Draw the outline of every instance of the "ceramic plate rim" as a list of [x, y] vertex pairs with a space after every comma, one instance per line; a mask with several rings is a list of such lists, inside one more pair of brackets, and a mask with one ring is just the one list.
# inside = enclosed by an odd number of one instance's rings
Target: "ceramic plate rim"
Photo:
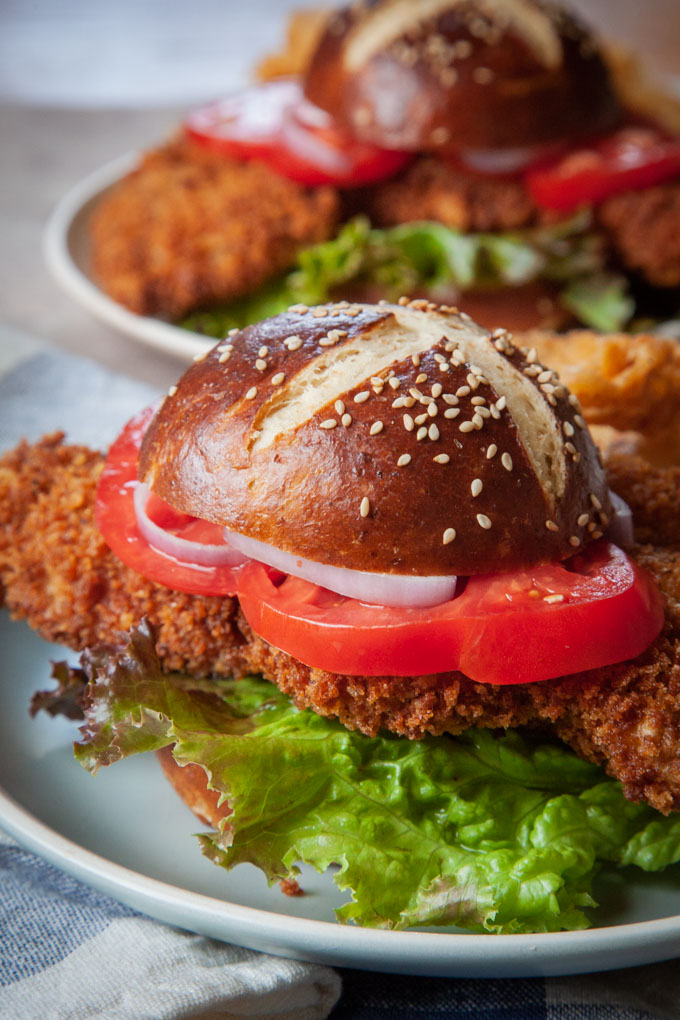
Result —
[[197, 354], [212, 347], [214, 342], [156, 318], [137, 315], [112, 300], [92, 281], [74, 255], [73, 247], [76, 238], [85, 243], [84, 221], [87, 215], [105, 193], [139, 162], [140, 154], [132, 152], [112, 160], [89, 174], [70, 188], [53, 209], [44, 228], [42, 243], [44, 260], [50, 273], [57, 283], [73, 301], [100, 321], [139, 342], [189, 362]]

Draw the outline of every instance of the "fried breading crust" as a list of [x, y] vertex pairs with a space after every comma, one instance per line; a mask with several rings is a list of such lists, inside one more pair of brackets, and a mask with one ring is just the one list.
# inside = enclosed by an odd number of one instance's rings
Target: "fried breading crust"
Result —
[[127, 629], [146, 615], [157, 630], [159, 652], [166, 668], [206, 675], [213, 671], [224, 675], [241, 669], [240, 647], [244, 641], [234, 622], [235, 605], [232, 599], [220, 597], [197, 598], [151, 583], [119, 562], [102, 539], [94, 520], [95, 488], [104, 463], [102, 455], [81, 446], [64, 446], [62, 433], [56, 433], [33, 445], [23, 444], [0, 460], [0, 598], [14, 616], [26, 619], [46, 640], [64, 644], [75, 650], [110, 640], [117, 632]]
[[433, 220], [463, 231], [485, 231], [517, 229], [531, 225], [538, 217], [538, 212], [520, 178], [481, 176], [459, 170], [437, 159], [424, 157], [416, 159], [401, 175], [365, 191], [365, 209], [374, 223], [385, 226], [420, 220]]
[[112, 298], [136, 313], [177, 319], [188, 311], [216, 301], [232, 299], [256, 290], [265, 280], [289, 267], [302, 247], [327, 239], [333, 233], [338, 217], [338, 196], [330, 187], [306, 188], [275, 173], [263, 164], [230, 159], [188, 139], [179, 138], [146, 154], [138, 168], [123, 179], [97, 206], [90, 221], [93, 276]]
[[661, 465], [670, 465], [680, 461], [680, 346], [676, 341], [647, 334], [601, 334], [591, 330], [575, 330], [565, 334], [533, 329], [516, 336], [516, 342], [537, 351], [539, 359], [557, 372], [564, 383], [579, 400], [597, 443], [608, 453], [618, 447], [639, 452], [648, 460]]
[[639, 501], [638, 535], [653, 534], [656, 545], [637, 545], [634, 556], [656, 575], [667, 602], [664, 632], [639, 659], [549, 682], [499, 687], [475, 683], [458, 672], [416, 677], [345, 677], [311, 669], [253, 635], [232, 599], [184, 595], [147, 581], [117, 562], [99, 535], [94, 520], [94, 492], [103, 457], [79, 446], [64, 446], [58, 433], [33, 446], [24, 444], [0, 460], [0, 589], [12, 614], [25, 618], [45, 638], [77, 649], [113, 638], [145, 615], [158, 630], [158, 649], [164, 668], [200, 674], [240, 675], [257, 669], [291, 696], [296, 704], [339, 719], [347, 726], [375, 735], [382, 727], [415, 739], [425, 734], [457, 733], [471, 725], [491, 727], [548, 727], [586, 758], [601, 764], [622, 783], [627, 797], [646, 800], [661, 811], [680, 810], [680, 564], [677, 521], [665, 508], [680, 505], [680, 471], [646, 471], [644, 463], [619, 461], [611, 479], [619, 489], [627, 470], [631, 480], [626, 495]]
[[615, 195], [603, 201], [597, 210], [597, 220], [608, 234], [613, 247], [626, 266], [641, 273], [651, 284], [661, 287], [680, 287], [680, 179], [637, 191], [630, 191]]

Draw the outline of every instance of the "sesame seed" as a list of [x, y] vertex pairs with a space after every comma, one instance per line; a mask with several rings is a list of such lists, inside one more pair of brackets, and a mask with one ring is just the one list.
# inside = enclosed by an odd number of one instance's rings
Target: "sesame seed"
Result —
[[574, 547], [578, 547], [581, 543], [581, 541], [578, 536], [574, 536], [572, 535], [569, 539], [569, 543]]
[[479, 525], [481, 527], [485, 530], [489, 530], [493, 524], [490, 519], [487, 515], [481, 514], [477, 514], [476, 518]]
[[410, 299], [406, 296], [403, 295], [398, 298], [397, 304], [403, 307], [404, 306], [408, 305]]
[[337, 420], [330, 418], [332, 419], [327, 419], [320, 423], [319, 427], [326, 430], [334, 429], [337, 424]]
[[327, 308], [323, 307], [318, 307], [313, 310], [312, 315], [316, 318], [320, 318], [327, 317], [329, 313]]
[[459, 426], [459, 431], [463, 433], [468, 433], [474, 430], [475, 427], [472, 421], [466, 421], [461, 422]]
[[258, 358], [255, 363], [255, 367], [260, 371], [264, 371], [267, 367], [267, 363], [264, 359]]
[[599, 514], [600, 520], [600, 524], [605, 527], [609, 524], [609, 518], [607, 514], [603, 512]]
[[581, 459], [581, 455], [578, 451], [572, 455], [572, 459], [575, 464], [579, 463]]
[[589, 513], [582, 513], [577, 519], [577, 526], [583, 527], [587, 525], [589, 521]]
[[480, 478], [475, 478], [471, 484], [471, 492], [473, 497], [479, 496], [483, 488], [483, 484]]
[[383, 429], [383, 423], [381, 420], [377, 420], [373, 422], [369, 430], [369, 433], [371, 436], [379, 434]]
[[236, 335], [240, 332], [239, 328], [235, 327], [230, 329], [229, 329], [227, 333], [227, 336], [234, 336]]
[[553, 604], [560, 603], [564, 601], [564, 595], [556, 593], [550, 595], [544, 596], [543, 600], [549, 604]]
[[246, 395], [246, 399], [251, 400], [255, 398], [257, 394], [257, 388], [254, 386], [247, 391]]
[[506, 396], [502, 394], [502, 396], [498, 398], [495, 405], [498, 411], [502, 411], [506, 408], [507, 402]]
[[466, 377], [466, 381], [472, 390], [476, 390], [478, 388], [480, 380], [476, 375], [469, 373]]
[[434, 462], [441, 464], [445, 464], [449, 463], [450, 458], [448, 454], [438, 454], [433, 458]]
[[432, 385], [431, 391], [432, 397], [436, 399], [441, 396], [443, 388], [440, 383], [436, 383]]
[[472, 397], [470, 403], [474, 406], [478, 407], [482, 405], [486, 402], [485, 398], [480, 396]]
[[168, 396], [173, 397], [177, 392], [177, 386], [175, 385], [171, 385], [168, 391]]
[[456, 396], [460, 398], [469, 395], [470, 391], [470, 386], [460, 386], [456, 392]]
[[497, 452], [497, 448], [496, 444], [490, 444], [487, 450], [486, 457], [487, 459], [491, 459], [495, 456]]
[[411, 359], [413, 366], [417, 368], [418, 367], [420, 366], [420, 355], [416, 353], [411, 355]]
[[413, 407], [416, 402], [414, 398], [409, 395], [402, 398], [405, 406], [411, 408]]
[[356, 317], [360, 313], [361, 309], [356, 307], [346, 309], [346, 315], [352, 317]]
[[204, 361], [208, 355], [208, 351], [200, 352], [193, 357], [193, 361], [197, 363]]
[[585, 421], [581, 415], [577, 414], [574, 418], [576, 425], [581, 429], [586, 429], [586, 425]]
[[445, 545], [449, 544], [454, 541], [456, 537], [456, 533], [455, 529], [449, 527], [444, 531], [443, 536], [443, 544]]
[[447, 419], [453, 419], [457, 417], [460, 413], [460, 408], [453, 408], [449, 407], [444, 412], [444, 417]]
[[419, 373], [417, 377], [416, 378], [416, 384], [421, 384], [427, 381], [427, 374], [425, 373]]
[[473, 425], [477, 429], [481, 429], [483, 426], [484, 420], [482, 416], [477, 412], [472, 416], [471, 420]]
[[537, 352], [535, 348], [530, 348], [526, 355], [526, 359], [528, 363], [532, 363], [536, 360], [537, 356]]
[[409, 414], [404, 414], [403, 418], [403, 422], [404, 426], [407, 431], [412, 431], [415, 425], [414, 420]]
[[435, 441], [440, 438], [440, 432], [436, 424], [432, 423], [429, 427], [428, 433], [430, 440]]
[[427, 436], [428, 432], [427, 428], [423, 427], [419, 428], [416, 434], [417, 442], [423, 439]]
[[571, 393], [568, 398], [569, 404], [577, 409], [581, 408], [580, 407], [580, 403], [578, 399], [575, 394]]
[[549, 383], [553, 379], [553, 374], [551, 370], [545, 370], [540, 372], [537, 378], [538, 383], [541, 384]]
[[441, 396], [444, 402], [450, 405], [458, 405], [459, 401], [459, 398], [453, 394], [446, 393]]
[[569, 442], [565, 442], [565, 449], [572, 455], [576, 453], [576, 448], [573, 443]]
[[341, 422], [344, 427], [349, 427], [352, 421], [352, 416], [348, 413], [344, 413], [341, 418]]
[[261, 346], [258, 352], [258, 357], [263, 358], [265, 358], [269, 352], [268, 347], [266, 346]]
[[415, 423], [418, 425], [422, 425], [427, 421], [428, 417], [427, 411], [415, 417]]
[[402, 408], [400, 407], [408, 406], [406, 402], [406, 397], [398, 397], [392, 402], [391, 407], [397, 409]]
[[504, 452], [501, 457], [501, 463], [504, 468], [509, 472], [513, 471], [513, 462], [510, 453]]
[[362, 403], [369, 399], [370, 395], [370, 391], [366, 390], [365, 391], [361, 391], [355, 395], [353, 399], [355, 403]]
[[229, 352], [233, 351], [233, 344], [229, 343], [221, 343], [216, 349], [218, 353]]
[[444, 362], [440, 362], [438, 365], [439, 371], [443, 373], [447, 373], [449, 370], [449, 365]]
[[491, 404], [489, 408], [490, 413], [491, 417], [495, 419], [495, 420], [499, 420], [501, 416], [500, 412], [495, 404]]
[[399, 388], [401, 381], [397, 376], [392, 376], [388, 381], [391, 388], [395, 390]]
[[598, 539], [602, 537], [603, 536], [603, 532], [601, 530], [597, 530], [592, 533], [593, 540], [594, 539]]
[[574, 435], [575, 431], [571, 423], [566, 420], [563, 424], [563, 431], [566, 436], [570, 437]]
[[370, 512], [370, 502], [368, 497], [364, 497], [361, 501], [360, 508], [360, 514], [362, 518], [366, 518]]
[[290, 306], [288, 310], [291, 312], [302, 314], [306, 314], [309, 310], [308, 306], [302, 303]]
[[218, 360], [220, 364], [224, 364], [230, 359], [231, 355], [231, 351], [224, 351], [220, 356]]
[[589, 494], [590, 501], [595, 510], [600, 511], [602, 508], [602, 504], [598, 497], [593, 493]]
[[339, 399], [335, 401], [334, 406], [335, 410], [339, 415], [343, 415], [345, 412], [345, 403]]
[[276, 386], [280, 385], [284, 381], [285, 377], [285, 372], [279, 372], [274, 375], [271, 380], [271, 385]]
[[397, 461], [397, 466], [401, 467], [406, 466], [411, 462], [411, 455], [406, 453], [401, 455], [400, 456]]
[[433, 401], [428, 407], [427, 414], [431, 417], [436, 417], [438, 413], [438, 407]]
[[550, 520], [546, 520], [545, 526], [549, 531], [554, 532], [559, 532], [559, 527], [556, 522]]

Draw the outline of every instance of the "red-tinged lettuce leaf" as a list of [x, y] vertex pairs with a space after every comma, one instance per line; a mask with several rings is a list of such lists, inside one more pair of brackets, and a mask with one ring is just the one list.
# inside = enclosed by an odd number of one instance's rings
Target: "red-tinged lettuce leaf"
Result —
[[76, 756], [91, 770], [125, 755], [172, 744], [177, 762], [199, 764], [232, 809], [227, 830], [199, 836], [204, 854], [227, 869], [245, 861], [260, 867], [271, 882], [294, 876], [301, 861], [321, 871], [336, 863], [335, 882], [352, 896], [337, 914], [342, 921], [388, 928], [450, 924], [488, 932], [536, 932], [587, 927], [593, 877], [603, 862], [636, 863], [652, 871], [680, 859], [680, 819], [663, 819], [649, 807], [626, 803], [617, 784], [561, 746], [538, 744], [516, 732], [500, 733], [473, 729], [456, 738], [440, 737], [413, 742], [391, 736], [372, 738], [348, 731], [338, 723], [297, 709], [275, 688], [258, 678], [212, 683], [160, 672], [149, 630], [138, 630], [118, 650], [90, 653], [85, 725]]

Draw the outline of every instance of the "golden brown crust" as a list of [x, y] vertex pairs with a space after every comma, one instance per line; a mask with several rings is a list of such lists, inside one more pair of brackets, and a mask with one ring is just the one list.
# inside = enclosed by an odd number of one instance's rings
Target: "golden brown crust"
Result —
[[[101, 456], [81, 447], [64, 446], [56, 435], [32, 447], [24, 444], [0, 461], [0, 588], [12, 613], [27, 620], [43, 637], [75, 647], [114, 640], [121, 628], [133, 626], [146, 613], [160, 630], [159, 653], [165, 669], [189, 671], [197, 675], [241, 675], [258, 668], [303, 706], [340, 718], [346, 725], [372, 733], [382, 726], [413, 737], [425, 733], [457, 732], [471, 725], [502, 727], [524, 725], [550, 727], [586, 758], [601, 763], [623, 783], [627, 796], [646, 799], [661, 811], [680, 809], [680, 563], [680, 547], [677, 543], [680, 496], [680, 471], [652, 471], [641, 462], [620, 459], [610, 480], [636, 508], [638, 538], [654, 535], [655, 545], [636, 547], [636, 559], [655, 574], [666, 597], [666, 629], [650, 650], [637, 660], [579, 676], [544, 683], [496, 688], [474, 683], [457, 673], [411, 678], [342, 677], [307, 668], [253, 636], [242, 617], [237, 621], [232, 600], [183, 595], [145, 581], [118, 563], [99, 538], [93, 519], [94, 486], [101, 467]], [[208, 819], [214, 820], [204, 802], [195, 801]], [[631, 479], [628, 490], [619, 482]]]
[[[502, 337], [493, 338], [449, 309], [414, 301], [406, 306], [336, 306], [292, 311], [241, 331], [190, 368], [153, 420], [142, 445], [139, 474], [161, 498], [178, 509], [309, 560], [357, 570], [419, 575], [475, 574], [565, 558], [598, 533], [598, 502], [607, 510], [608, 494], [597, 454], [578, 411], [559, 381]], [[540, 435], [536, 456], [550, 461], [550, 471], [563, 472], [563, 491], [554, 499], [530, 452], [534, 427]], [[360, 369], [347, 389], [342, 367], [382, 348], [389, 351], [377, 375]], [[298, 425], [287, 423], [265, 443], [265, 432], [281, 409], [302, 408]], [[319, 407], [307, 407], [310, 390], [325, 393]], [[422, 344], [416, 365], [410, 353], [414, 340]], [[293, 351], [282, 341], [296, 336]], [[332, 388], [322, 390], [325, 371]]]
[[612, 126], [618, 110], [605, 65], [590, 34], [569, 14], [535, 4], [507, 6], [456, 2], [410, 6], [386, 0], [351, 6], [331, 17], [309, 66], [305, 85], [308, 97], [360, 137], [386, 147], [411, 149], [519, 147], [563, 139], [582, 133], [586, 124], [595, 134]]
[[25, 618], [47, 640], [62, 643], [76, 650], [111, 639], [117, 632], [130, 628], [146, 615], [157, 630], [160, 654], [167, 668], [203, 675], [216, 671], [226, 675], [239, 667], [241, 637], [234, 623], [235, 600], [218, 597], [199, 599], [150, 582], [119, 562], [102, 539], [94, 520], [95, 489], [103, 464], [103, 456], [84, 447], [63, 445], [61, 435], [56, 433], [33, 445], [23, 444], [0, 459], [0, 598], [15, 618]]
[[362, 201], [368, 214], [376, 225], [390, 226], [408, 222], [431, 220], [462, 231], [497, 231], [519, 229], [532, 225], [538, 218], [538, 210], [520, 178], [484, 176], [467, 172], [440, 159], [424, 157], [417, 159], [396, 178], [381, 182], [363, 193]]
[[614, 195], [604, 200], [597, 208], [597, 219], [608, 235], [612, 248], [628, 268], [638, 272], [653, 285], [666, 288], [680, 287], [680, 178], [656, 186]]
[[537, 350], [539, 358], [557, 371], [563, 381], [578, 398], [598, 444], [606, 453], [619, 451], [639, 454], [658, 466], [668, 466], [680, 462], [680, 347], [675, 341], [646, 334], [600, 334], [586, 329], [560, 334], [539, 330], [532, 330], [517, 336], [517, 341]]
[[291, 266], [300, 248], [328, 238], [333, 232], [339, 214], [336, 191], [327, 187], [307, 189], [281, 176], [258, 162], [234, 160], [181, 137], [145, 155], [137, 169], [124, 178], [97, 206], [90, 221], [93, 273], [101, 287], [114, 299], [136, 313], [176, 319], [196, 307], [250, 293], [271, 276]]

